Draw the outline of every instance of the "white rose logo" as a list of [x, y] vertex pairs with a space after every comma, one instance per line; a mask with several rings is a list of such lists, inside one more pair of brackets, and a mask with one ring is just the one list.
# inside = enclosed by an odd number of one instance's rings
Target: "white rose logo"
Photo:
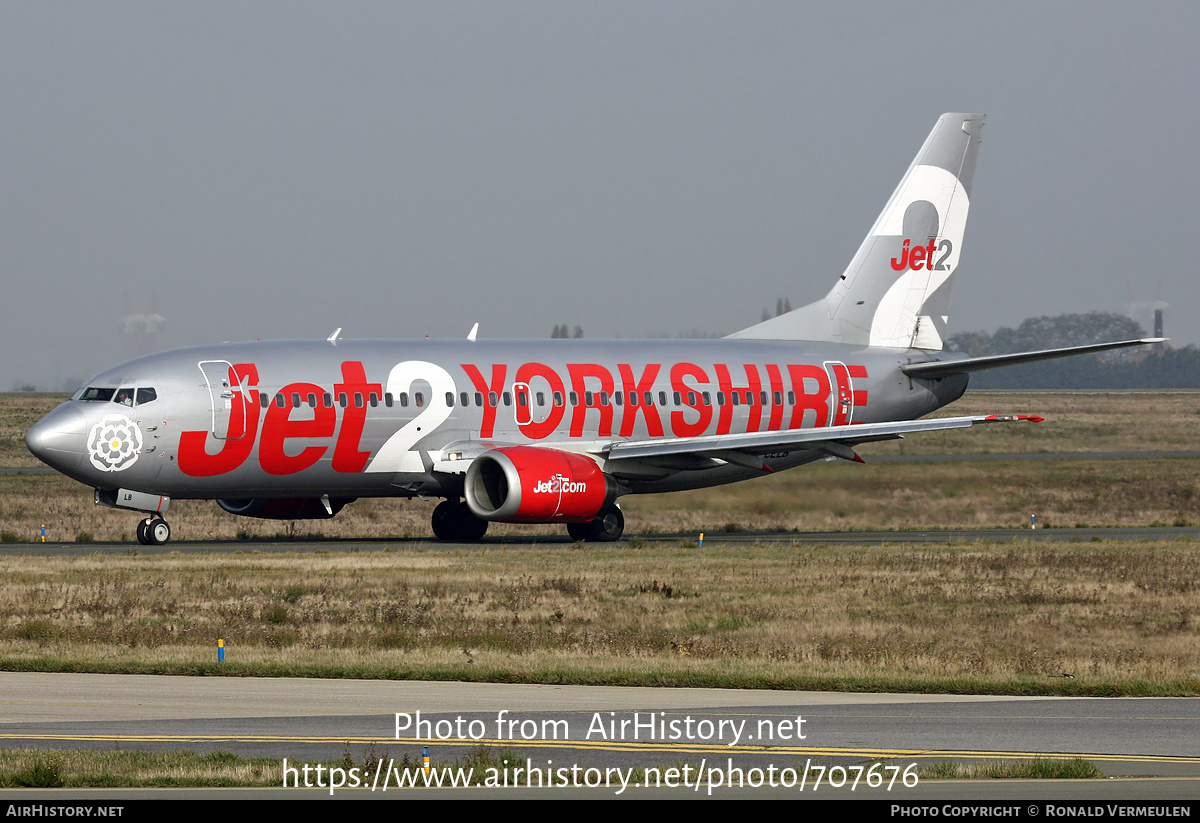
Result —
[[137, 459], [143, 444], [141, 432], [133, 421], [122, 415], [107, 415], [92, 428], [88, 443], [91, 462], [95, 467], [103, 471], [121, 471], [132, 465]]

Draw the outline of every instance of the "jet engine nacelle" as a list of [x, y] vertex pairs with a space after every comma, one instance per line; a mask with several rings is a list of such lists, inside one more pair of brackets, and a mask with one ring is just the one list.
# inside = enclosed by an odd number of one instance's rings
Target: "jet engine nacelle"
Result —
[[353, 498], [330, 498], [327, 502], [319, 498], [255, 498], [253, 499], [218, 499], [217, 503], [223, 509], [232, 514], [249, 517], [284, 520], [325, 519], [333, 517], [348, 503], [353, 502]]
[[616, 483], [601, 471], [596, 462], [582, 455], [541, 447], [516, 446], [490, 450], [475, 458], [465, 476], [465, 497], [470, 510], [478, 517], [490, 521], [536, 523], [580, 523], [593, 520], [603, 507], [613, 502], [617, 495]]

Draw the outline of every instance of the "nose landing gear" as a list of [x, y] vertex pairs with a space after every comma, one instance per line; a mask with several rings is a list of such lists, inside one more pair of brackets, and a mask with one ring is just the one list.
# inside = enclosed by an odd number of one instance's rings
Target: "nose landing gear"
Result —
[[151, 517], [137, 523], [137, 540], [144, 545], [162, 545], [168, 542], [170, 538], [170, 528], [168, 523], [160, 517]]

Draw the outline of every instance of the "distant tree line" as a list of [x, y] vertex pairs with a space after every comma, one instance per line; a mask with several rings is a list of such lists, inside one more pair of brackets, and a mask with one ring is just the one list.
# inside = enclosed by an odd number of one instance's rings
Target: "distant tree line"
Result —
[[[1149, 347], [1126, 349], [1094, 355], [1073, 357], [975, 373], [971, 376], [970, 387], [983, 389], [1200, 389], [1200, 348], [1189, 346], [1181, 349], [1168, 348], [1162, 351], [1148, 351]], [[946, 340], [946, 350], [965, 352], [972, 357], [1103, 343], [1147, 337], [1146, 331], [1135, 321], [1122, 315], [1095, 312], [1028, 318], [1015, 329], [1004, 327], [991, 334], [984, 332], [969, 332], [953, 335]]]

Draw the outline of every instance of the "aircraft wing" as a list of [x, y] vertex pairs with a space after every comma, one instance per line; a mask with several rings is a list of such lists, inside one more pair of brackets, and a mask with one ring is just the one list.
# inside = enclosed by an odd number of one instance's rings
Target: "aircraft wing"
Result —
[[640, 459], [678, 455], [709, 457], [740, 463], [751, 456], [796, 449], [822, 450], [845, 459], [865, 462], [852, 450], [854, 445], [865, 442], [898, 438], [909, 433], [969, 427], [984, 423], [1025, 421], [1041, 422], [1043, 418], [1030, 415], [988, 415], [858, 424], [779, 431], [755, 432], [693, 437], [614, 442], [597, 451], [611, 460], [631, 458]]

